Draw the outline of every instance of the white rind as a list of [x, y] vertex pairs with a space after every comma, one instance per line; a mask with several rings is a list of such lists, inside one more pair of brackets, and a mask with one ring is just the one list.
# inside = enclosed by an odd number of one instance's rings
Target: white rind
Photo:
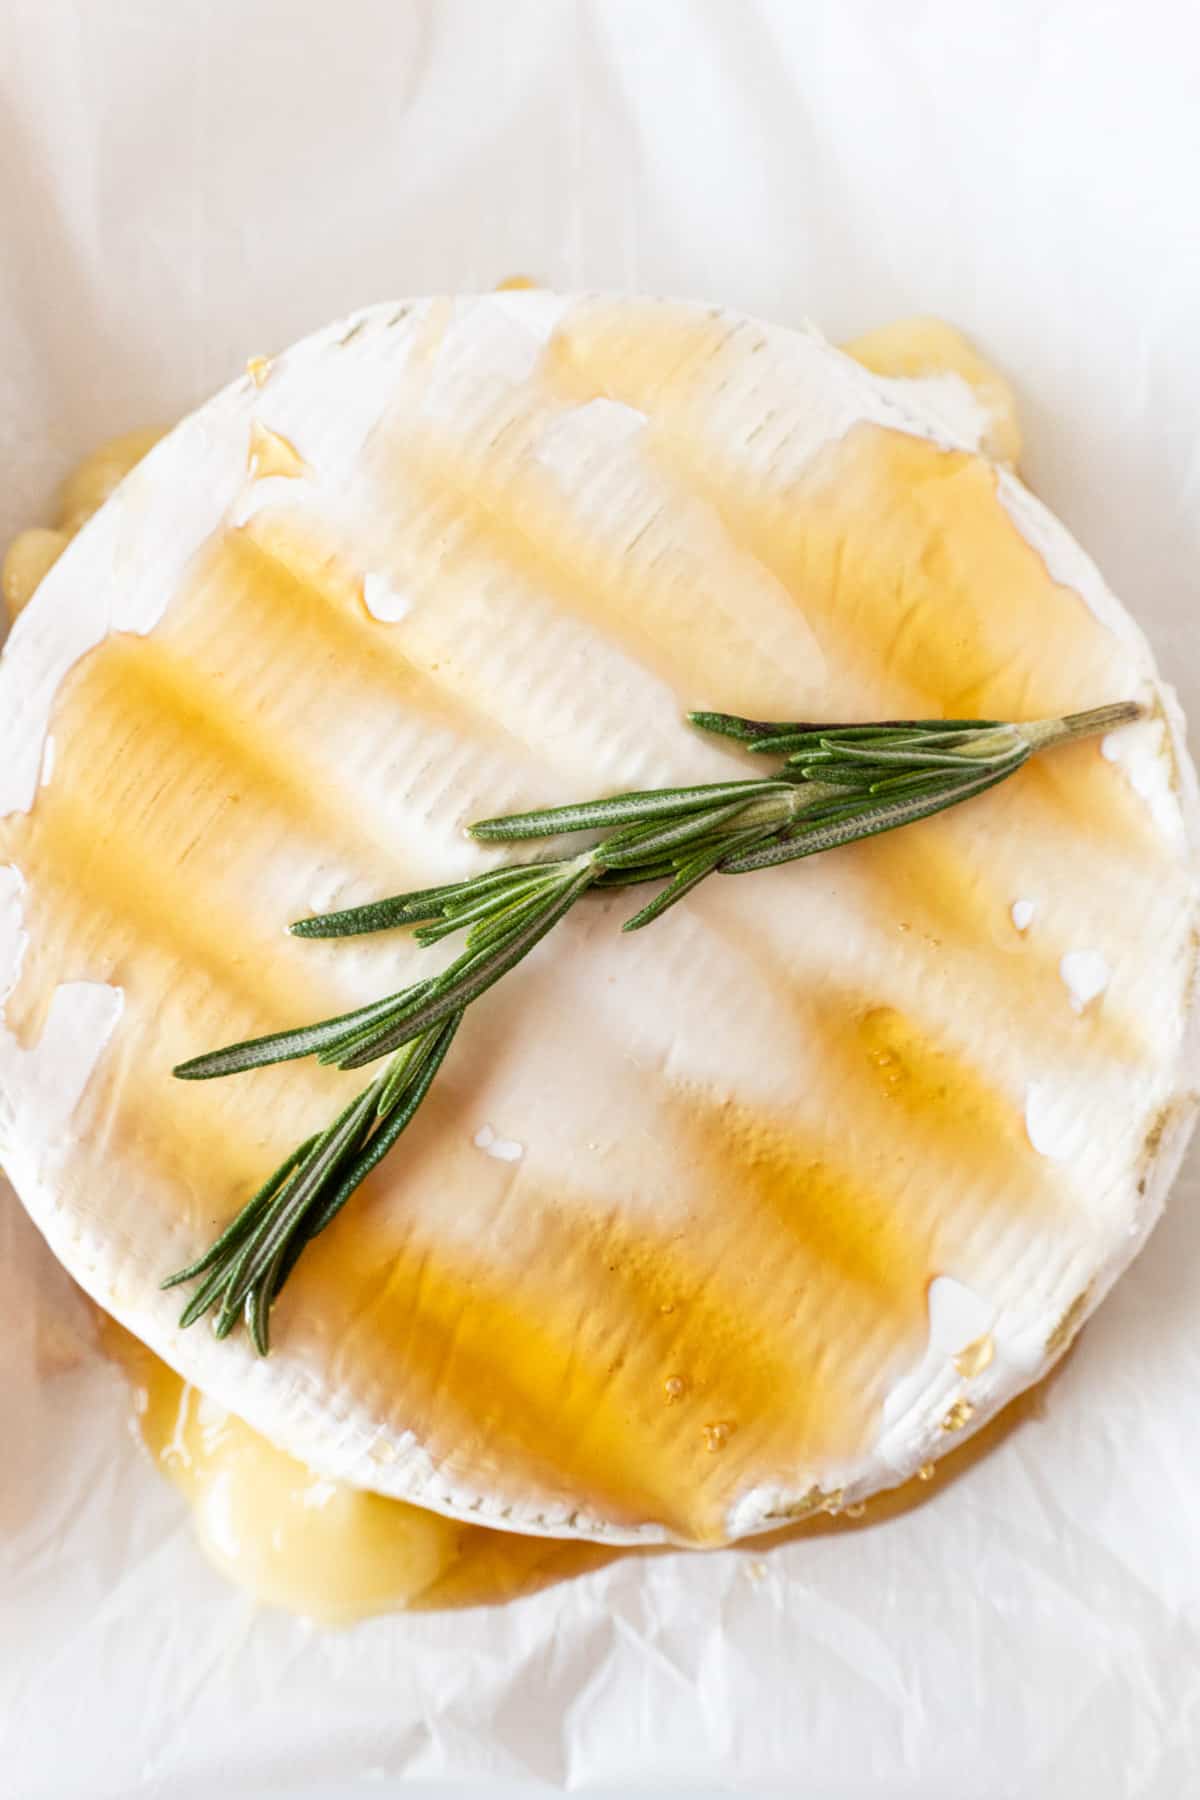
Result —
[[[412, 350], [412, 325], [434, 301], [378, 306], [325, 329], [276, 360], [262, 389], [242, 378], [170, 434], [92, 521], [46, 580], [14, 630], [0, 664], [0, 815], [33, 807], [49, 755], [47, 736], [58, 686], [75, 663], [110, 631], [151, 633], [197, 551], [223, 522], [240, 520], [260, 489], [299, 505], [304, 482], [246, 482], [245, 443], [253, 418], [303, 445], [305, 417], [335, 400], [339, 427], [322, 446], [320, 508], [336, 526], [355, 465], [388, 398], [387, 375]], [[178, 1299], [133, 1280], [116, 1235], [62, 1206], [54, 1183], [72, 1110], [119, 1017], [120, 995], [95, 983], [72, 982], [57, 989], [41, 1044], [28, 1053], [0, 1032], [0, 1100], [6, 1171], [55, 1252], [97, 1301], [189, 1379], [327, 1478], [346, 1480], [457, 1516], [521, 1531], [627, 1542], [661, 1541], [667, 1533], [652, 1521], [631, 1530], [564, 1506], [524, 1509], [448, 1483], [412, 1436], [384, 1441], [368, 1409], [333, 1405], [309, 1372], [291, 1369], [282, 1349], [263, 1363], [236, 1339], [218, 1345], [205, 1334], [177, 1330]], [[1132, 1258], [1160, 1212], [1194, 1120], [1200, 1028], [1194, 992], [1170, 1070], [1130, 1098], [1131, 1113], [1167, 1110], [1167, 1123], [1147, 1160], [1138, 1206], [1091, 1267], [1057, 1271], [1049, 1288], [1033, 1273], [1021, 1308], [974, 1296], [996, 1339], [996, 1360], [969, 1388], [974, 1412], [958, 1443], [1053, 1362], [1065, 1345], [1047, 1348], [1059, 1320], [1081, 1293], [1080, 1323]], [[1156, 680], [1147, 642], [1079, 547], [1009, 471], [998, 473], [1001, 502], [1057, 580], [1075, 591], [1128, 651], [1127, 695], [1157, 693], [1162, 722], [1114, 743], [1114, 752], [1162, 831], [1195, 866], [1198, 842], [1196, 785], [1174, 696]], [[866, 419], [948, 446], [975, 448], [979, 421], [956, 392], [953, 406], [935, 377], [922, 410], [920, 382], [887, 383], [838, 358], [814, 333], [772, 333], [772, 343], [789, 380], [807, 382], [813, 402], [782, 437], [760, 449], [798, 473], [824, 444]], [[521, 380], [573, 304], [556, 296], [509, 294], [454, 303], [434, 402], [454, 414], [476, 407], [482, 417], [509, 383]], [[819, 1472], [822, 1489], [842, 1491], [846, 1503], [901, 1480], [948, 1447], [941, 1421], [965, 1390], [936, 1326], [927, 1353], [896, 1388], [871, 1456]], [[590, 454], [636, 438], [640, 420], [627, 408], [596, 401], [550, 427], [538, 453], [547, 465], [571, 481]], [[1033, 1142], [1048, 1155], [1074, 1155], [1070, 1097], [1048, 1090], [1031, 1094]], [[804, 1496], [782, 1486], [743, 1493], [727, 1521], [731, 1537], [769, 1528]], [[0, 885], [0, 972], [16, 977], [23, 941], [19, 870]], [[168, 516], [152, 497], [169, 489], [189, 497]], [[160, 1244], [151, 1258], [155, 1267], [173, 1266], [175, 1245]], [[517, 1141], [494, 1136], [482, 1149], [499, 1158]], [[334, 905], [340, 877], [332, 871], [321, 901]], [[1160, 740], [1171, 743], [1174, 788]]]

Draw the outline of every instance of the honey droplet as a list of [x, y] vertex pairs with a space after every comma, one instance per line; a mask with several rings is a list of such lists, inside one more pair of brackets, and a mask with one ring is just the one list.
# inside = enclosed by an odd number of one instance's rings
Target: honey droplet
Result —
[[848, 1506], [844, 1509], [846, 1517], [852, 1519], [858, 1519], [864, 1516], [866, 1512], [866, 1505], [862, 1501]]
[[250, 476], [255, 479], [276, 476], [284, 478], [299, 478], [307, 473], [307, 466], [293, 445], [285, 438], [256, 421], [251, 424], [247, 464]]
[[835, 1512], [840, 1507], [843, 1490], [824, 1490], [814, 1483], [800, 1498], [764, 1515], [767, 1520], [795, 1522], [807, 1519], [820, 1512]]
[[1091, 1289], [1089, 1284], [1072, 1302], [1047, 1338], [1045, 1347], [1048, 1354], [1055, 1355], [1065, 1348], [1075, 1336], [1091, 1301]]
[[947, 1432], [962, 1430], [975, 1414], [975, 1406], [967, 1399], [960, 1399], [953, 1404], [942, 1419], [942, 1429]]
[[664, 1315], [669, 1315], [675, 1312], [675, 1303], [671, 1301], [667, 1301], [662, 1303], [659, 1308], [660, 1313]]
[[879, 1072], [885, 1091], [891, 1093], [900, 1087], [904, 1078], [904, 1069], [899, 1057], [891, 1049], [879, 1047], [869, 1051], [869, 1058]]
[[995, 1353], [994, 1341], [990, 1333], [985, 1333], [960, 1350], [954, 1358], [955, 1367], [962, 1378], [969, 1379], [979, 1375], [992, 1363]]
[[685, 1377], [677, 1374], [666, 1378], [663, 1383], [664, 1396], [668, 1405], [676, 1403], [686, 1395], [689, 1385]]
[[923, 1482], [929, 1482], [934, 1478], [936, 1470], [934, 1462], [925, 1462], [917, 1471], [917, 1479]]
[[708, 1423], [702, 1428], [707, 1450], [711, 1453], [715, 1453], [725, 1448], [736, 1428], [734, 1421], [723, 1420]]
[[268, 357], [260, 355], [248, 357], [245, 368], [255, 387], [261, 389], [265, 384], [272, 369], [272, 360]]

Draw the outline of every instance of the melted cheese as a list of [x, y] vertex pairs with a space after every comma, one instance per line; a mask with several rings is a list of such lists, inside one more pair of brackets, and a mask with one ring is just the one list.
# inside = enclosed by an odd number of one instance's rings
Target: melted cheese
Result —
[[[187, 1499], [197, 1543], [216, 1569], [264, 1604], [330, 1625], [349, 1625], [386, 1611], [440, 1611], [465, 1606], [496, 1606], [601, 1568], [615, 1557], [643, 1557], [654, 1552], [520, 1535], [456, 1521], [319, 1476], [195, 1390], [110, 1318], [103, 1333], [107, 1349], [128, 1378], [140, 1436], [159, 1470]], [[772, 1521], [771, 1539], [748, 1542], [747, 1552], [887, 1522], [930, 1500], [1020, 1426], [1046, 1414], [1045, 1383], [1017, 1398], [967, 1444], [956, 1444], [937, 1467], [943, 1481], [933, 1488], [934, 1463], [926, 1463], [910, 1480], [862, 1504], [813, 1488]], [[989, 1361], [987, 1336], [961, 1353], [976, 1374]]]
[[0, 572], [0, 596], [12, 621], [30, 601], [38, 586], [78, 531], [100, 508], [124, 478], [164, 434], [160, 429], [147, 429], [128, 433], [105, 442], [74, 469], [59, 494], [56, 523], [53, 529], [35, 527], [19, 534], [7, 549]]
[[[187, 1499], [198, 1546], [218, 1570], [262, 1602], [337, 1627], [392, 1610], [437, 1610], [504, 1603], [598, 1569], [617, 1556], [644, 1556], [652, 1552], [515, 1534], [444, 1519], [426, 1510], [329, 1481], [282, 1452], [181, 1379], [135, 1339], [108, 1320], [103, 1342], [130, 1382], [138, 1431], [157, 1467]], [[934, 1465], [925, 1465], [907, 1482], [862, 1504], [814, 1487], [785, 1509], [786, 1519], [772, 1522], [771, 1546], [888, 1521], [929, 1500], [1025, 1421], [1046, 1415], [1042, 1387], [1020, 1396], [967, 1444], [958, 1444], [939, 1466], [943, 1483], [933, 1489]], [[986, 1364], [986, 1337], [968, 1348], [977, 1371]], [[765, 1546], [758, 1538], [746, 1547], [757, 1557]]]
[[[281, 936], [287, 917], [479, 866], [459, 827], [481, 812], [739, 766], [676, 724], [686, 703], [781, 715], [1058, 711], [1153, 688], [1146, 646], [1066, 538], [921, 402], [921, 383], [878, 385], [816, 340], [689, 308], [519, 294], [374, 311], [279, 358], [172, 435], [51, 573], [0, 671], [18, 693], [11, 793], [42, 703], [24, 670], [67, 667], [44, 718], [56, 745], [52, 780], [0, 824], [0, 856], [19, 872], [19, 928], [0, 1074], [14, 1118], [11, 1174], [60, 1254], [100, 1300], [209, 1393], [307, 1465], [272, 1484], [341, 1478], [468, 1518], [609, 1540], [721, 1541], [900, 1480], [992, 1414], [1057, 1354], [1056, 1326], [1081, 1291], [1097, 1301], [1151, 1223], [1174, 1152], [1195, 900], [1171, 780], [1158, 815], [1123, 765], [1084, 744], [1035, 766], [973, 808], [754, 882], [715, 882], [654, 933], [622, 940], [614, 901], [580, 909], [522, 973], [482, 1003], [405, 1146], [301, 1265], [281, 1302], [271, 1360], [175, 1327], [177, 1301], [154, 1283], [202, 1244], [270, 1164], [344, 1095], [344, 1078], [301, 1064], [199, 1089], [152, 1077], [195, 1049], [354, 1004], [405, 978], [420, 957], [404, 939], [320, 947]], [[88, 1039], [75, 1116], [51, 1132], [37, 1080], [67, 977], [121, 1004]], [[932, 1342], [928, 1296], [947, 1275], [986, 1298], [994, 1354]], [[1025, 1121], [1035, 1088], [1083, 1127], [1067, 1159], [1043, 1156]], [[1078, 947], [1103, 956], [1112, 978], [1095, 1002], [1077, 1010], [1059, 971]], [[1135, 768], [1143, 786], [1181, 755], [1161, 717]], [[1011, 907], [1037, 893], [1038, 931], [1014, 933]], [[143, 548], [173, 520], [170, 561], [152, 565]], [[88, 608], [138, 621], [108, 636]], [[405, 608], [372, 610], [370, 592], [404, 595]]]
[[126, 1339], [121, 1354], [132, 1376], [139, 1429], [160, 1467], [188, 1498], [201, 1547], [217, 1568], [265, 1602], [334, 1625], [406, 1606], [429, 1587], [456, 1556], [463, 1527], [427, 1511], [320, 1478], [180, 1379], [134, 1340]]
[[7, 550], [0, 573], [0, 592], [10, 619], [14, 619], [32, 597], [37, 587], [66, 547], [69, 538], [63, 530], [35, 527], [20, 533]]

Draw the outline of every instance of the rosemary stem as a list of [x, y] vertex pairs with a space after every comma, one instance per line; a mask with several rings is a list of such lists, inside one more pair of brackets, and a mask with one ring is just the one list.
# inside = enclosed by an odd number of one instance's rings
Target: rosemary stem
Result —
[[1059, 744], [1104, 733], [1145, 716], [1146, 709], [1139, 701], [1131, 700], [1113, 703], [1060, 717], [1018, 725], [1014, 729], [1035, 752]]

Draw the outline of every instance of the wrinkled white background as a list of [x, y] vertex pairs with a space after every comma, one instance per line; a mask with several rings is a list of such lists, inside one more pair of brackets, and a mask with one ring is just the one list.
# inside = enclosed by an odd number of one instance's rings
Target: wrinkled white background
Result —
[[[112, 431], [178, 415], [261, 352], [367, 300], [438, 289], [470, 289], [525, 270], [561, 287], [626, 287], [711, 298], [788, 321], [811, 315], [835, 338], [920, 310], [958, 321], [1016, 378], [1027, 428], [1026, 474], [1093, 551], [1200, 717], [1199, 563], [1200, 42], [1191, 1], [1009, 0], [1003, 8], [952, 0], [333, 0], [4, 0], [0, 8], [0, 537], [40, 516], [70, 461]], [[332, 1637], [253, 1609], [199, 1561], [179, 1502], [133, 1447], [124, 1392], [97, 1362], [37, 1384], [34, 1331], [72, 1317], [71, 1292], [6, 1192], [0, 1199], [0, 1793], [15, 1800], [370, 1793], [783, 1792], [810, 1800], [1180, 1799], [1200, 1788], [1200, 1219], [1200, 1167], [1194, 1155], [1167, 1218], [1049, 1393], [1047, 1411], [919, 1511], [885, 1526], [772, 1551], [757, 1579], [746, 1555], [625, 1563], [504, 1610], [384, 1620]]]

